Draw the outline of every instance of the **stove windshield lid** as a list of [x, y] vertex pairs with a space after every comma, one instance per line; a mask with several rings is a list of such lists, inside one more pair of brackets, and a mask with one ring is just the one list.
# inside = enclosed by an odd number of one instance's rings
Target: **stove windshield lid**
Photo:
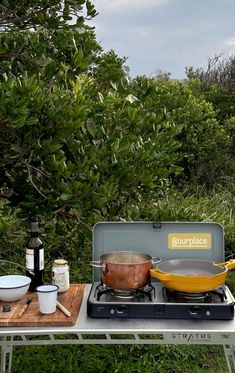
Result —
[[[224, 231], [222, 226], [215, 222], [167, 222], [139, 221], [137, 222], [101, 222], [96, 224], [93, 228], [93, 255], [93, 260], [99, 260], [102, 255], [109, 252], [124, 251], [135, 251], [151, 255], [152, 257], [156, 257], [162, 260], [179, 259], [198, 259], [219, 262], [224, 261]], [[100, 281], [100, 270], [94, 267], [93, 272], [93, 281]]]

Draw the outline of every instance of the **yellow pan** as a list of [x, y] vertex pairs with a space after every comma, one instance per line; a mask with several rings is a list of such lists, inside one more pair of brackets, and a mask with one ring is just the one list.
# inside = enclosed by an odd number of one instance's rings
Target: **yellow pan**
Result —
[[179, 260], [175, 259], [175, 260], [164, 261], [156, 265], [156, 268], [152, 268], [150, 271], [152, 277], [159, 279], [162, 285], [170, 289], [183, 292], [193, 292], [193, 293], [210, 291], [224, 285], [227, 275], [229, 269], [235, 269], [235, 260], [231, 260], [223, 263], [216, 263], [209, 261], [202, 260], [180, 259]]

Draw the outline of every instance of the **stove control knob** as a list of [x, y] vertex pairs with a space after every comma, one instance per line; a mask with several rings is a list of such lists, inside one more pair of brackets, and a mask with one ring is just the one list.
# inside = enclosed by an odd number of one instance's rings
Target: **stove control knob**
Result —
[[202, 313], [203, 312], [201, 308], [198, 306], [192, 306], [191, 308], [190, 306], [189, 313], [192, 317], [199, 317]]
[[211, 314], [212, 313], [208, 310], [206, 310], [205, 315], [209, 317]]
[[111, 308], [110, 311], [110, 315], [114, 315], [115, 313], [115, 309]]
[[121, 306], [116, 307], [116, 311], [118, 316], [123, 317], [127, 317], [128, 315], [128, 306], [124, 305], [119, 305]]

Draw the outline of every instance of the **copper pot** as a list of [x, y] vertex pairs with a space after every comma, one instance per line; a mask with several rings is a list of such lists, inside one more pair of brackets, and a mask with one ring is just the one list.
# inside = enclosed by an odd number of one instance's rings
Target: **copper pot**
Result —
[[127, 251], [118, 251], [104, 254], [100, 257], [100, 261], [92, 261], [91, 264], [93, 267], [97, 267], [101, 269], [101, 281], [107, 286], [113, 289], [121, 291], [127, 291], [134, 290], [142, 288], [147, 285], [150, 279], [150, 270], [154, 263], [158, 263], [160, 260], [156, 258], [152, 258], [150, 255], [137, 252]]

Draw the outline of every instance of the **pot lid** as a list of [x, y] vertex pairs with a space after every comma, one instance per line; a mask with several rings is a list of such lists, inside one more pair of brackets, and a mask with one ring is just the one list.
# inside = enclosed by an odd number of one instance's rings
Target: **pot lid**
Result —
[[[92, 254], [93, 260], [99, 260], [102, 255], [109, 252], [124, 251], [135, 251], [151, 255], [153, 257], [161, 258], [162, 260], [179, 259], [198, 259], [219, 262], [224, 261], [224, 231], [222, 226], [215, 222], [170, 222], [139, 221], [135, 222], [102, 222], [98, 223], [93, 227], [92, 250]], [[93, 281], [100, 281], [100, 270], [93, 267]]]

